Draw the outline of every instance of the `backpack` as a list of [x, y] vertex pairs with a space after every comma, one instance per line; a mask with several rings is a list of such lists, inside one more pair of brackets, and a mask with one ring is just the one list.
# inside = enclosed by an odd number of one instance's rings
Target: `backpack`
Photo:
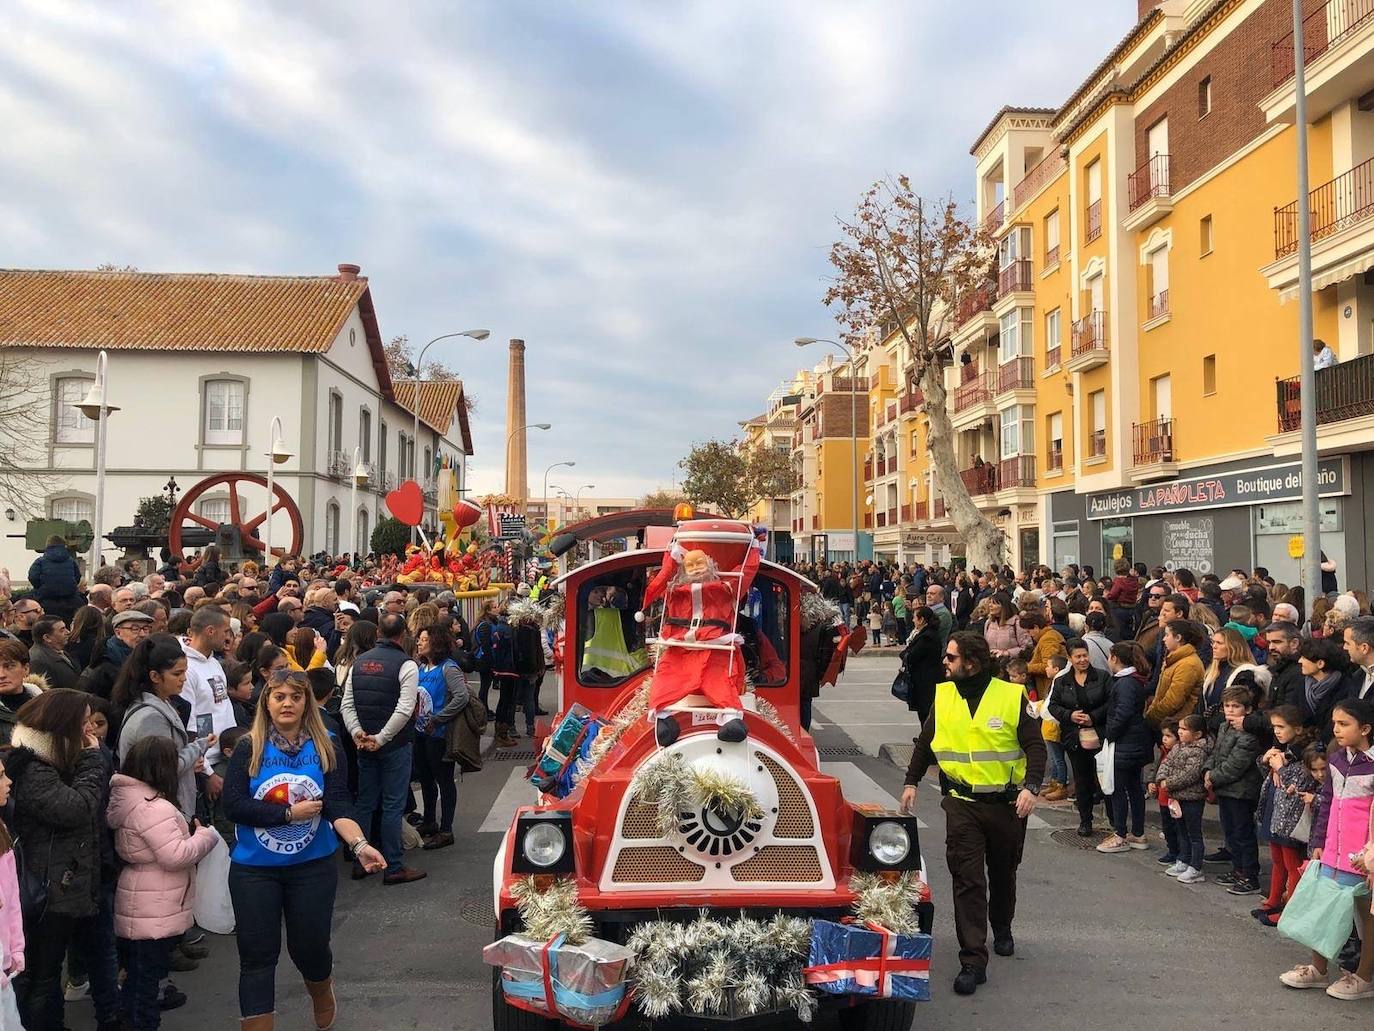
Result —
[[[494, 652], [493, 627], [489, 620], [484, 619], [478, 624], [473, 633], [475, 647], [472, 654], [472, 658], [477, 670], [484, 672], [490, 672], [493, 666]], [[486, 632], [484, 639], [483, 631], [484, 627]]]

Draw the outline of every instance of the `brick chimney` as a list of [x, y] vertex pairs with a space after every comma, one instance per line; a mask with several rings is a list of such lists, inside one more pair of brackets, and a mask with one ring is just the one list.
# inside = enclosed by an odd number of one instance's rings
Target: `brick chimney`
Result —
[[354, 281], [358, 279], [361, 270], [359, 265], [350, 263], [341, 263], [337, 265], [337, 278], [342, 281]]

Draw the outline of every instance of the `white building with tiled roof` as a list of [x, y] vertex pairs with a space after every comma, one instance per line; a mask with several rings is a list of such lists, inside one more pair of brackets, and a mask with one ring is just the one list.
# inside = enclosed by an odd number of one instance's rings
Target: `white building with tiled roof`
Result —
[[[108, 416], [104, 531], [132, 523], [139, 498], [159, 494], [172, 475], [183, 495], [208, 476], [266, 472], [272, 420], [279, 417], [290, 460], [276, 466], [275, 477], [299, 507], [305, 553], [350, 551], [355, 527], [362, 551], [378, 518], [385, 518], [384, 494], [408, 477], [425, 483], [425, 525], [436, 526], [434, 469], [447, 463], [461, 479], [472, 447], [462, 383], [429, 381], [419, 384], [420, 439], [414, 439], [415, 382], [391, 382], [369, 284], [356, 265], [342, 265], [333, 276], [306, 277], [65, 271], [0, 270], [0, 343], [30, 384], [33, 406], [46, 414], [29, 447], [17, 449], [40, 488], [19, 497], [0, 498], [0, 564], [22, 579], [33, 556], [21, 539], [28, 518], [92, 519], [95, 499], [95, 426], [73, 406], [93, 385], [99, 349], [108, 354], [108, 403], [120, 409]], [[203, 526], [250, 521], [267, 508], [264, 486], [225, 483], [207, 489], [194, 504], [195, 521]], [[272, 520], [272, 544], [277, 550], [291, 541], [293, 527], [283, 511]], [[351, 507], [355, 449], [370, 476]], [[106, 541], [102, 557], [113, 561], [121, 552]], [[265, 527], [259, 522], [248, 534], [262, 540]]]

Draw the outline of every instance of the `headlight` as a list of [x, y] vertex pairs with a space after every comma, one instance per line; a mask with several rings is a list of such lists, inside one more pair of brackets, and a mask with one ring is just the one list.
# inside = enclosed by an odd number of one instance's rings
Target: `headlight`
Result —
[[871, 856], [885, 866], [893, 866], [902, 862], [910, 854], [911, 842], [909, 834], [901, 824], [891, 821], [883, 821], [874, 826], [868, 838], [868, 849]]
[[529, 862], [540, 868], [553, 867], [565, 854], [567, 843], [561, 827], [548, 823], [539, 823], [530, 827], [524, 837], [522, 848], [524, 856]]

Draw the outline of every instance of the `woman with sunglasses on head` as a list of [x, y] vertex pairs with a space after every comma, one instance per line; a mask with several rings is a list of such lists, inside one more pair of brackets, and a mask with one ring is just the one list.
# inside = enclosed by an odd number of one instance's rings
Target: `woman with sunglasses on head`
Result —
[[284, 918], [288, 950], [310, 992], [317, 1029], [324, 1031], [334, 1025], [336, 1005], [333, 989], [330, 933], [337, 881], [337, 863], [333, 861], [340, 840], [369, 873], [384, 870], [385, 862], [353, 818], [341, 745], [326, 730], [305, 672], [280, 669], [274, 672], [258, 700], [251, 729], [235, 751], [226, 774], [223, 800], [226, 814], [238, 825], [229, 878], [240, 961], [239, 994], [242, 1031], [271, 1031], [274, 1025], [275, 977]]

